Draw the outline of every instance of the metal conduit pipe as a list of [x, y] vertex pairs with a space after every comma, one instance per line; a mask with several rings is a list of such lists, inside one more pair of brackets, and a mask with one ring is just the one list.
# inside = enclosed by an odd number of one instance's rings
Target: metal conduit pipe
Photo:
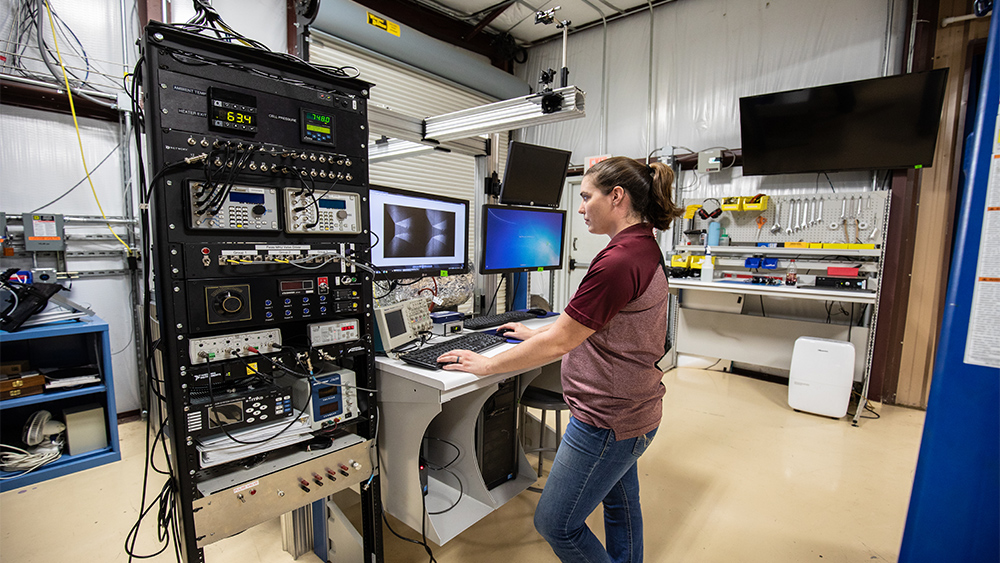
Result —
[[320, 5], [319, 11], [311, 26], [319, 30], [359, 46], [502, 100], [521, 96], [531, 93], [529, 84], [514, 76], [492, 66], [486, 61], [404, 25], [399, 25], [400, 32], [398, 36], [368, 23], [368, 9], [350, 0], [324, 0]]

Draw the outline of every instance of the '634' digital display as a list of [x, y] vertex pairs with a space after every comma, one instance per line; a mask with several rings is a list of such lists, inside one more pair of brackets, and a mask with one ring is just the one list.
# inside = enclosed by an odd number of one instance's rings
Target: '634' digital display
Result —
[[258, 108], [255, 96], [214, 87], [209, 89], [209, 123], [210, 129], [249, 134], [256, 134], [258, 127]]

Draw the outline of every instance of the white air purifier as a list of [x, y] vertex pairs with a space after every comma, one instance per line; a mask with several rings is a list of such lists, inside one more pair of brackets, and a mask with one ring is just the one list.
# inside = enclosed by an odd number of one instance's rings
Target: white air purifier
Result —
[[809, 337], [799, 337], [794, 343], [789, 379], [788, 403], [791, 408], [801, 411], [837, 418], [845, 416], [849, 405], [854, 377], [855, 361], [855, 349], [853, 344], [849, 342]]

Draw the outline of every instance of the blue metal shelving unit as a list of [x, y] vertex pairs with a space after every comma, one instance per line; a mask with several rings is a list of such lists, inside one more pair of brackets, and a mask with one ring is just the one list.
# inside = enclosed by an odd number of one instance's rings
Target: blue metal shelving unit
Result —
[[[0, 481], [0, 492], [5, 492], [50, 479], [119, 460], [121, 456], [118, 435], [108, 324], [96, 316], [74, 321], [60, 322], [9, 333], [0, 331], [0, 348], [25, 343], [29, 346], [42, 339], [81, 335], [96, 339], [98, 360], [103, 383], [60, 391], [48, 391], [41, 394], [0, 401], [0, 417], [19, 408], [34, 405], [51, 412], [58, 418], [60, 407], [67, 404], [77, 404], [73, 399], [90, 397], [104, 408], [109, 439], [109, 446], [99, 450], [71, 456], [65, 454], [58, 460], [26, 474], [0, 472], [4, 480]], [[0, 354], [6, 357], [6, 351]]]

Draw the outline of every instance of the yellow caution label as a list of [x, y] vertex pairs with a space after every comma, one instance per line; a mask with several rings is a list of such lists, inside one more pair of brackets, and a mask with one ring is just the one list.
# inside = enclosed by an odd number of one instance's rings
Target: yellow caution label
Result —
[[375, 15], [370, 12], [367, 12], [367, 20], [369, 24], [385, 31], [398, 37], [400, 37], [400, 29], [399, 25], [395, 23]]

